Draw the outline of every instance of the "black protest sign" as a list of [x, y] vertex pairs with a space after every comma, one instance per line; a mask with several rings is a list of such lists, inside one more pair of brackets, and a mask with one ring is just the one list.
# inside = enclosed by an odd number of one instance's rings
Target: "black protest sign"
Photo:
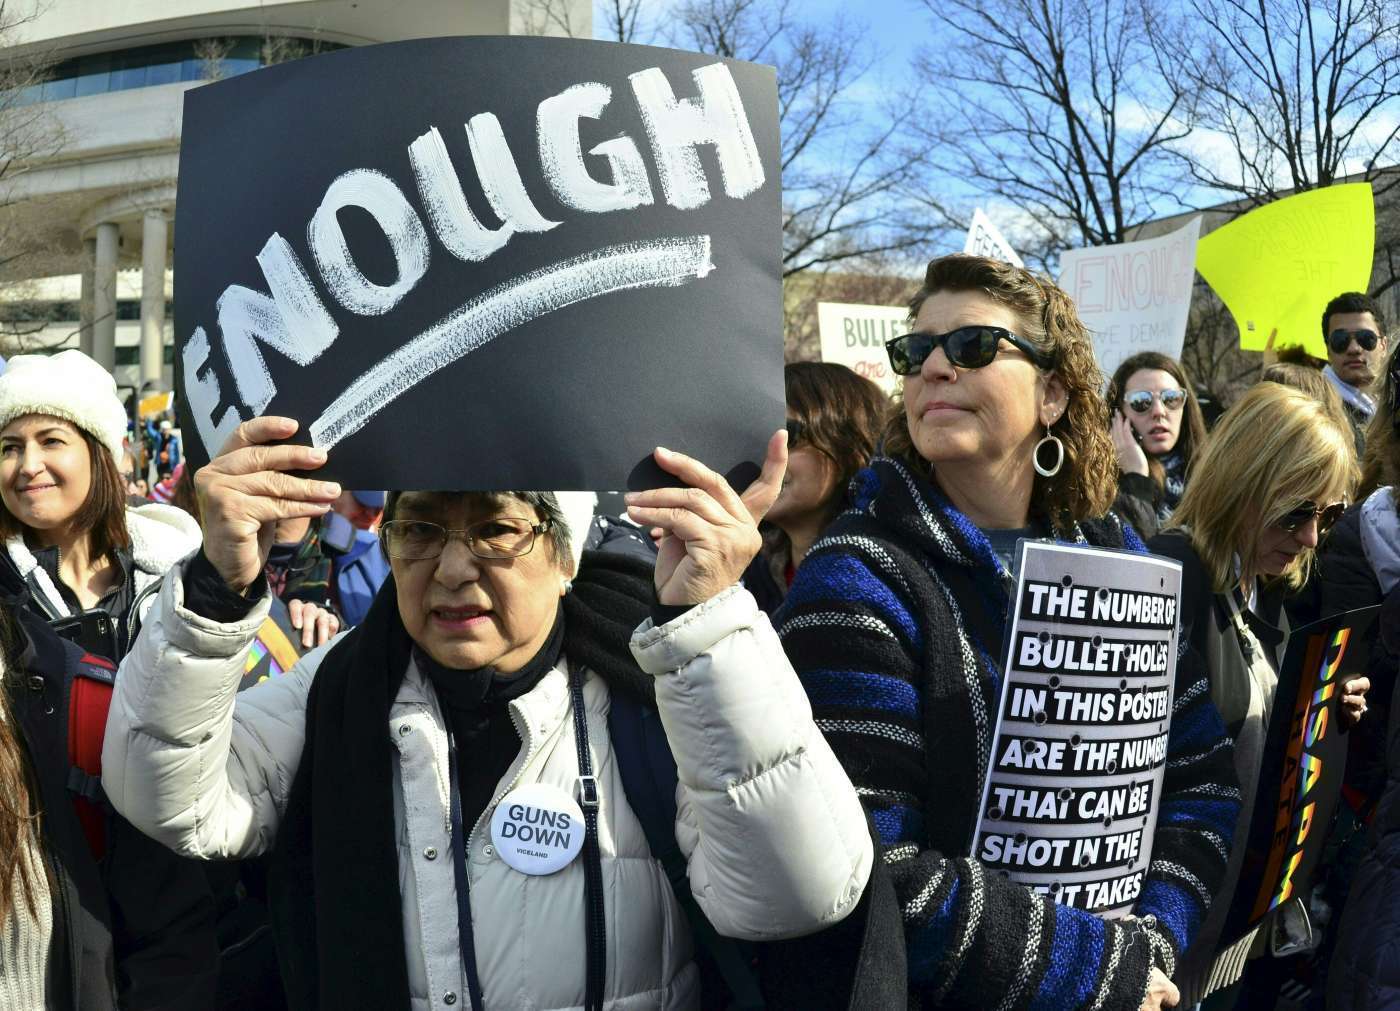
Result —
[[354, 48], [269, 68], [189, 91], [185, 103], [176, 230], [176, 326], [183, 429], [196, 467], [220, 447], [242, 418], [277, 413], [301, 422], [296, 441], [326, 447], [331, 457], [321, 474], [357, 488], [592, 489], [659, 481], [648, 457], [657, 444], [687, 453], [724, 472], [758, 459], [783, 418], [780, 189], [775, 78], [771, 68], [664, 49], [544, 38], [444, 38]]
[[1339, 708], [1343, 683], [1365, 674], [1369, 637], [1379, 606], [1354, 611], [1305, 626], [1290, 635], [1278, 679], [1247, 836], [1234, 842], [1246, 846], [1239, 882], [1222, 935], [1228, 943], [1243, 936], [1272, 911], [1296, 896], [1306, 896], [1329, 833], [1329, 826], [1341, 792], [1348, 742], [1342, 731]]
[[1165, 768], [1175, 676], [1180, 564], [1156, 556], [1067, 545], [1022, 541], [1018, 547], [1017, 590], [1007, 638], [1000, 709], [972, 854], [987, 867], [1058, 901], [1111, 918], [1130, 911], [1141, 890], [1150, 858]]

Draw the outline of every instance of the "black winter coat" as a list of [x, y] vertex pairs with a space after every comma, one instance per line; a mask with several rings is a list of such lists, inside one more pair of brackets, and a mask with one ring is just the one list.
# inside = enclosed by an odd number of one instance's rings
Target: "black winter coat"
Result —
[[23, 607], [19, 577], [7, 560], [0, 564], [0, 605], [10, 608], [22, 637], [17, 667], [4, 684], [29, 763], [41, 815], [41, 843], [53, 878], [54, 928], [48, 983], [52, 1008], [75, 1011], [115, 1008], [203, 1011], [213, 1005], [219, 957], [212, 904], [200, 864], [179, 858], [114, 814], [108, 819], [106, 852], [100, 863], [91, 855], [67, 787], [70, 764], [67, 739], [70, 689], [83, 661], [83, 651], [53, 634], [46, 622]]
[[[1373, 822], [1367, 852], [1358, 868], [1341, 922], [1328, 980], [1327, 1006], [1330, 1011], [1389, 1011], [1400, 1008], [1400, 881], [1400, 699], [1392, 696], [1385, 754], [1388, 776]], [[1390, 641], [1384, 644], [1393, 658], [1400, 650], [1400, 587], [1395, 588], [1387, 598], [1378, 624]]]
[[[1362, 502], [1350, 508], [1330, 533], [1319, 551], [1317, 569], [1311, 583], [1316, 585], [1318, 617], [1326, 617], [1383, 603], [1383, 592], [1363, 548], [1361, 530]], [[1368, 715], [1351, 730], [1345, 778], [1346, 784], [1369, 798], [1378, 798], [1386, 780], [1386, 733], [1397, 676], [1397, 657], [1388, 651], [1379, 634], [1371, 638], [1366, 672], [1371, 682], [1371, 690], [1367, 693]]]

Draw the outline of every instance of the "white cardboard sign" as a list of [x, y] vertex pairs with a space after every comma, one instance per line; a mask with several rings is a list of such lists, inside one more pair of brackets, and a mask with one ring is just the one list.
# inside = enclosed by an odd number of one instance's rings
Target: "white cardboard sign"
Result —
[[890, 369], [885, 342], [910, 331], [908, 308], [856, 304], [820, 302], [817, 307], [822, 361], [845, 365], [876, 383], [888, 394], [895, 390], [898, 378]]
[[1068, 251], [1061, 256], [1060, 286], [1070, 295], [1093, 339], [1096, 356], [1107, 380], [1123, 360], [1142, 351], [1155, 351], [1179, 360], [1183, 346], [1195, 274], [1195, 255], [1201, 220], [1199, 216], [1175, 231], [1153, 239]]
[[963, 252], [1008, 262], [1018, 267], [1024, 266], [1021, 259], [1005, 238], [992, 223], [980, 207], [975, 209], [966, 239]]
[[1181, 566], [1158, 556], [1023, 540], [1018, 546], [1017, 581], [1000, 708], [972, 853], [990, 872], [1002, 874], [1058, 901], [1111, 919], [1129, 913], [1141, 891], [1150, 861], [1164, 775], [1174, 692]]

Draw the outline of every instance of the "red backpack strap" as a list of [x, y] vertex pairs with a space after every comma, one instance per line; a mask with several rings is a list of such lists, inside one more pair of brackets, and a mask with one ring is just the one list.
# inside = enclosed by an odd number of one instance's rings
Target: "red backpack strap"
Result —
[[70, 687], [69, 706], [68, 746], [70, 765], [68, 785], [79, 821], [95, 859], [100, 861], [105, 853], [107, 806], [101, 787], [101, 757], [105, 727], [114, 685], [115, 666], [105, 659], [86, 653], [79, 661]]

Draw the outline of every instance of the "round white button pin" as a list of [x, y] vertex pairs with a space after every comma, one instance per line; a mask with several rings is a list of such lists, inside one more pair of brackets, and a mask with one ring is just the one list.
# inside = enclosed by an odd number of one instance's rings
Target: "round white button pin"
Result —
[[507, 865], [520, 872], [533, 875], [547, 875], [557, 872], [575, 859], [581, 850], [585, 834], [582, 811], [573, 798], [559, 787], [537, 783], [519, 787], [501, 800], [494, 811], [491, 823], [491, 837], [497, 851]]

